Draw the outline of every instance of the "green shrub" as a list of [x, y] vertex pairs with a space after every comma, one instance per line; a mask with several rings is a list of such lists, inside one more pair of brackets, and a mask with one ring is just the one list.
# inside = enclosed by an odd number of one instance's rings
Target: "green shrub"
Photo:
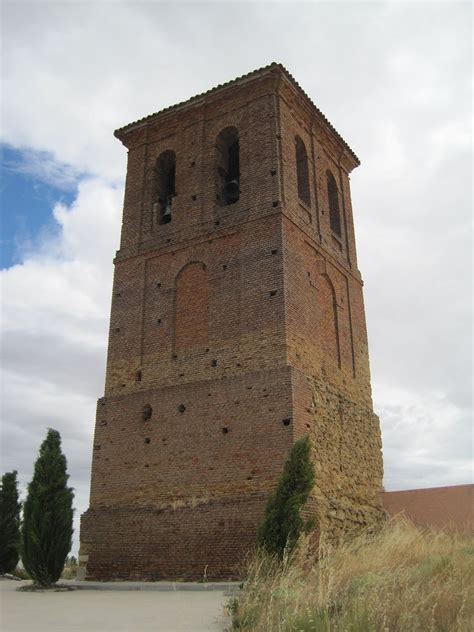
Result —
[[311, 443], [307, 436], [294, 443], [275, 492], [268, 500], [265, 517], [258, 531], [257, 538], [257, 544], [267, 552], [282, 559], [286, 550], [291, 553], [302, 531], [310, 529], [311, 522], [305, 523], [300, 515], [300, 510], [307, 500], [314, 484], [314, 470], [310, 459], [311, 451]]
[[71, 548], [73, 531], [72, 524], [73, 511], [72, 506], [73, 495], [72, 488], [67, 486], [66, 460], [61, 451], [61, 441], [59, 432], [49, 429], [46, 439], [41, 446], [38, 458], [35, 464], [33, 479], [28, 487], [28, 495], [24, 507], [22, 538], [22, 559], [24, 567], [35, 583], [46, 587], [55, 584], [61, 575], [68, 554]]
[[17, 477], [17, 471], [6, 473], [2, 476], [0, 490], [0, 574], [11, 573], [17, 566], [19, 559], [20, 531], [20, 513], [21, 505], [18, 498]]

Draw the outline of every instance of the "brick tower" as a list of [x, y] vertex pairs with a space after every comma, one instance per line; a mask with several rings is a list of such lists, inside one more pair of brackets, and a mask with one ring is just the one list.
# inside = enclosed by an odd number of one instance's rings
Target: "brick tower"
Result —
[[376, 523], [382, 515], [380, 500], [382, 465], [379, 423], [372, 409], [367, 341], [361, 279], [357, 264], [348, 173], [360, 163], [354, 153], [282, 65], [273, 64], [117, 130], [115, 134], [129, 150], [120, 251], [116, 255], [105, 394], [98, 402], [93, 455], [90, 507], [82, 518], [80, 560], [87, 578], [167, 578], [234, 578], [244, 551], [254, 544], [256, 530], [293, 442], [307, 433], [313, 438], [316, 484], [308, 507], [323, 534], [332, 537]]

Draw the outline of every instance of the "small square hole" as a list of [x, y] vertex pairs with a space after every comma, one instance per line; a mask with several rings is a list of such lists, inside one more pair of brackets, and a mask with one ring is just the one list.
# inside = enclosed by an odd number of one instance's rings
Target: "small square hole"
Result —
[[276, 295], [277, 294], [277, 290], [273, 290], [271, 291], [270, 291], [269, 295], [272, 297]]
[[150, 440], [151, 442], [150, 438], [145, 438], [144, 443], [146, 444], [150, 444]]

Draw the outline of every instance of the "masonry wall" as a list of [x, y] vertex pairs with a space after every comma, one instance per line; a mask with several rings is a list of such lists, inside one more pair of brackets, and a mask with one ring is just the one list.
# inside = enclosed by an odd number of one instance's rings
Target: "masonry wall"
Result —
[[[232, 100], [218, 99], [177, 117], [170, 115], [156, 127], [128, 136], [129, 154], [121, 248], [116, 257], [105, 396], [98, 403], [94, 448], [90, 508], [84, 517], [81, 533], [81, 556], [88, 558], [88, 577], [167, 576], [201, 576], [205, 565], [209, 565], [209, 576], [231, 576], [240, 549], [253, 542], [269, 491], [273, 489], [292, 442], [291, 382], [286, 361], [282, 270], [283, 262], [280, 213], [277, 202], [275, 110], [267, 81], [240, 91]], [[242, 193], [238, 202], [225, 208], [216, 203], [216, 138], [221, 129], [231, 125], [239, 128]], [[170, 149], [176, 152], [176, 192], [171, 223], [158, 225], [153, 207], [154, 165], [160, 152]]]
[[379, 421], [370, 406], [352, 399], [324, 380], [315, 379], [297, 370], [292, 370], [295, 438], [308, 434], [312, 440], [316, 481], [312, 496], [315, 509], [315, 514], [321, 535], [331, 541], [337, 541], [347, 535], [358, 531], [376, 528], [385, 517], [379, 500], [383, 470]]
[[[242, 577], [242, 561], [255, 542], [255, 525], [259, 523], [263, 515], [266, 495], [248, 493], [220, 500], [198, 501], [188, 507], [177, 502], [171, 507], [130, 507], [90, 509], [82, 518], [81, 531], [82, 537], [81, 544], [83, 553], [89, 556], [87, 570], [89, 579], [135, 579], [148, 580], [171, 579], [217, 579], [228, 580]], [[134, 537], [124, 537], [128, 533]]]
[[[285, 322], [288, 362], [292, 369], [292, 383], [295, 439], [306, 434], [312, 438], [316, 479], [312, 497], [321, 534], [325, 538], [336, 540], [351, 532], [374, 527], [384, 518], [379, 496], [383, 474], [380, 427], [372, 405], [367, 339], [361, 277], [357, 265], [349, 182], [349, 172], [354, 166], [339, 144], [332, 139], [287, 82], [282, 82], [279, 93], [280, 131], [285, 141], [282, 145], [283, 181], [283, 272], [285, 288]], [[296, 139], [302, 139], [307, 151], [310, 198], [309, 203], [301, 199], [297, 188]], [[330, 227], [327, 176], [330, 171], [336, 182], [342, 234], [338, 235]]]
[[[292, 427], [283, 423], [292, 416], [291, 386], [289, 368], [245, 373], [243, 377], [236, 376], [142, 391], [138, 393], [106, 398], [99, 401], [94, 446], [91, 506], [136, 505], [164, 506], [175, 501], [193, 501], [271, 489], [292, 441]], [[149, 420], [143, 421], [142, 411], [145, 404], [151, 404], [153, 412]]]
[[461, 531], [472, 532], [474, 525], [474, 484], [467, 484], [433, 488], [383, 492], [382, 497], [383, 507], [390, 517], [401, 515], [414, 522], [417, 526], [441, 529], [448, 531]]
[[[155, 252], [116, 262], [107, 371], [106, 395], [134, 392], [153, 387], [240, 374], [245, 371], [285, 364], [285, 355], [281, 228], [279, 217], [274, 214], [266, 218], [224, 231], [213, 233], [211, 239], [200, 238], [178, 248], [164, 247]], [[201, 308], [206, 312], [207, 318], [202, 317]], [[137, 371], [142, 371], [138, 382]], [[197, 274], [200, 280], [196, 286]]]
[[[257, 527], [293, 442], [307, 433], [313, 438], [317, 483], [307, 509], [317, 516], [321, 535], [332, 537], [375, 523], [381, 516], [379, 495], [382, 471], [378, 422], [372, 408], [361, 277], [357, 269], [348, 175], [355, 162], [277, 68], [255, 78], [206, 96], [187, 107], [169, 110], [154, 120], [120, 135], [129, 152], [121, 244], [116, 257], [105, 393], [97, 408], [90, 504], [81, 526], [81, 557], [90, 578], [202, 577], [205, 567], [209, 578], [236, 577], [243, 551], [253, 547]], [[218, 204], [216, 138], [229, 125], [238, 129], [240, 148], [240, 200], [228, 206]], [[176, 153], [176, 196], [172, 200], [172, 222], [160, 225], [154, 205], [155, 166], [158, 156], [169, 149]], [[329, 226], [326, 173], [329, 168], [336, 175], [343, 223], [342, 236], [336, 239]], [[308, 155], [310, 200], [302, 204], [296, 187], [295, 136], [304, 140]]]

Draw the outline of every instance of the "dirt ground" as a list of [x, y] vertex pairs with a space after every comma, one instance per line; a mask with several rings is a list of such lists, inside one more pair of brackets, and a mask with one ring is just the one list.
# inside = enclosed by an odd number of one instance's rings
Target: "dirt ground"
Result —
[[227, 599], [222, 591], [196, 592], [190, 591], [170, 592], [148, 591], [111, 591], [79, 590], [68, 592], [17, 592], [17, 587], [30, 582], [21, 582], [0, 580], [0, 631], [5, 632], [83, 632], [105, 632], [112, 631], [143, 632], [219, 632], [225, 631], [227, 618], [225, 617], [223, 607]]

